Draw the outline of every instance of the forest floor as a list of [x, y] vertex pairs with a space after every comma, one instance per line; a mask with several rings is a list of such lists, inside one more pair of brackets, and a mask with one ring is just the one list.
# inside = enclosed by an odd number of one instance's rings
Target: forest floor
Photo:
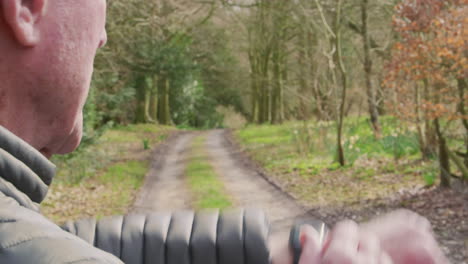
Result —
[[[154, 150], [150, 170], [146, 176], [142, 189], [133, 206], [132, 211], [144, 213], [154, 210], [202, 209], [197, 200], [196, 179], [192, 174], [197, 174], [198, 167], [194, 172], [190, 168], [190, 163], [207, 163], [211, 166], [206, 173], [214, 173], [223, 186], [218, 186], [229, 201], [229, 207], [240, 207], [259, 208], [265, 211], [271, 222], [274, 231], [287, 231], [294, 221], [312, 219], [320, 219], [331, 225], [346, 218], [361, 222], [398, 208], [405, 208], [413, 210], [428, 218], [432, 223], [437, 237], [447, 255], [453, 263], [466, 264], [468, 256], [468, 193], [464, 192], [434, 188], [411, 188], [398, 190], [392, 195], [384, 198], [366, 199], [341, 204], [316, 202], [298, 197], [297, 193], [288, 188], [288, 182], [266, 170], [250, 157], [252, 153], [245, 152], [227, 130], [213, 130], [200, 132], [182, 132], [170, 138]], [[209, 197], [213, 190], [205, 190]], [[217, 204], [217, 201], [211, 201], [207, 204]]]

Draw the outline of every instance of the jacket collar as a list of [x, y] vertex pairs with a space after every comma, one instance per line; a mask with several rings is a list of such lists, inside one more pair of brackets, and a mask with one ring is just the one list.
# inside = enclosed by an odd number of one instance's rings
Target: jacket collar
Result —
[[47, 193], [49, 187], [55, 174], [56, 167], [38, 151], [2, 126], [0, 126], [0, 177], [13, 185], [16, 189], [29, 197], [33, 202], [38, 203], [43, 201]]

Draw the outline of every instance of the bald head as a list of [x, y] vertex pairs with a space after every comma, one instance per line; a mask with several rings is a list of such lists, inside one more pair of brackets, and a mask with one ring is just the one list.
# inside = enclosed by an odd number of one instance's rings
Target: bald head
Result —
[[96, 50], [106, 42], [105, 24], [105, 0], [0, 0], [0, 75], [0, 124], [22, 138], [47, 156], [57, 153], [66, 153], [75, 149], [80, 142], [82, 130], [82, 110], [88, 93]]

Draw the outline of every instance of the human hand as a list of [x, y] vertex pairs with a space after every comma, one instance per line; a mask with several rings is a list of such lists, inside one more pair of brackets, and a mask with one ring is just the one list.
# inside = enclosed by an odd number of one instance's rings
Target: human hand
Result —
[[[303, 226], [301, 232], [302, 253], [298, 264], [328, 264], [332, 263], [341, 264], [443, 264], [449, 263], [438, 246], [431, 230], [429, 222], [424, 218], [412, 212], [405, 210], [398, 210], [360, 226], [351, 221], [345, 221], [336, 225], [328, 237], [325, 244], [321, 246], [318, 232], [311, 226]], [[276, 253], [272, 259], [272, 264], [292, 264], [292, 257], [286, 242], [288, 238], [276, 239], [281, 246], [271, 251]]]
[[303, 254], [304, 259], [301, 258], [300, 264], [309, 264], [313, 263], [330, 264], [391, 264], [393, 263], [391, 259], [381, 247], [378, 238], [373, 234], [361, 228], [354, 221], [343, 221], [336, 225], [328, 237], [327, 241], [319, 251], [309, 249], [305, 252], [315, 252], [311, 255]]
[[[317, 230], [309, 225], [305, 225], [301, 226], [300, 239], [302, 251], [300, 260], [299, 264], [320, 264], [320, 253], [322, 246], [320, 242], [320, 236]], [[292, 250], [290, 249], [289, 240], [289, 233], [279, 233], [273, 234], [270, 238], [270, 245], [272, 264], [293, 264], [293, 259]]]
[[431, 226], [428, 220], [417, 214], [408, 210], [398, 210], [368, 222], [361, 227], [368, 232], [373, 234], [379, 239], [381, 246], [390, 256], [394, 263], [399, 264], [444, 264], [449, 263], [437, 243], [432, 232]]
[[[319, 234], [312, 226], [306, 225], [302, 226], [301, 231], [300, 240], [302, 247], [302, 252], [299, 260], [299, 264], [330, 264], [334, 263], [339, 264], [392, 264], [390, 258], [380, 249], [378, 241], [376, 237], [361, 230], [356, 223], [349, 221], [338, 223], [327, 239], [327, 241], [323, 246], [320, 242]], [[271, 240], [272, 264], [292, 264], [292, 258], [291, 251], [285, 241], [287, 241], [287, 237], [279, 235], [274, 235]]]

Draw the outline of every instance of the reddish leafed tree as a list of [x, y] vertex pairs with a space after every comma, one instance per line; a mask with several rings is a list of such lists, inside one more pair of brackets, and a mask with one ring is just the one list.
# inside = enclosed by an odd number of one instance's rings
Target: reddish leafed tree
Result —
[[[393, 21], [393, 26], [398, 35], [399, 39], [393, 47], [391, 59], [386, 66], [386, 73], [385, 86], [393, 93], [393, 101], [390, 107], [397, 116], [416, 123], [423, 152], [430, 148], [431, 134], [436, 136], [438, 145], [439, 159], [441, 171], [441, 185], [450, 186], [450, 158], [466, 178], [466, 163], [461, 162], [458, 156], [448, 149], [446, 141], [447, 136], [444, 127], [457, 121], [465, 133], [465, 138], [468, 133], [468, 117], [466, 111], [466, 103], [468, 99], [468, 94], [465, 90], [468, 76], [468, 0], [405, 0], [396, 6], [396, 11]], [[464, 151], [468, 152], [468, 141]]]

